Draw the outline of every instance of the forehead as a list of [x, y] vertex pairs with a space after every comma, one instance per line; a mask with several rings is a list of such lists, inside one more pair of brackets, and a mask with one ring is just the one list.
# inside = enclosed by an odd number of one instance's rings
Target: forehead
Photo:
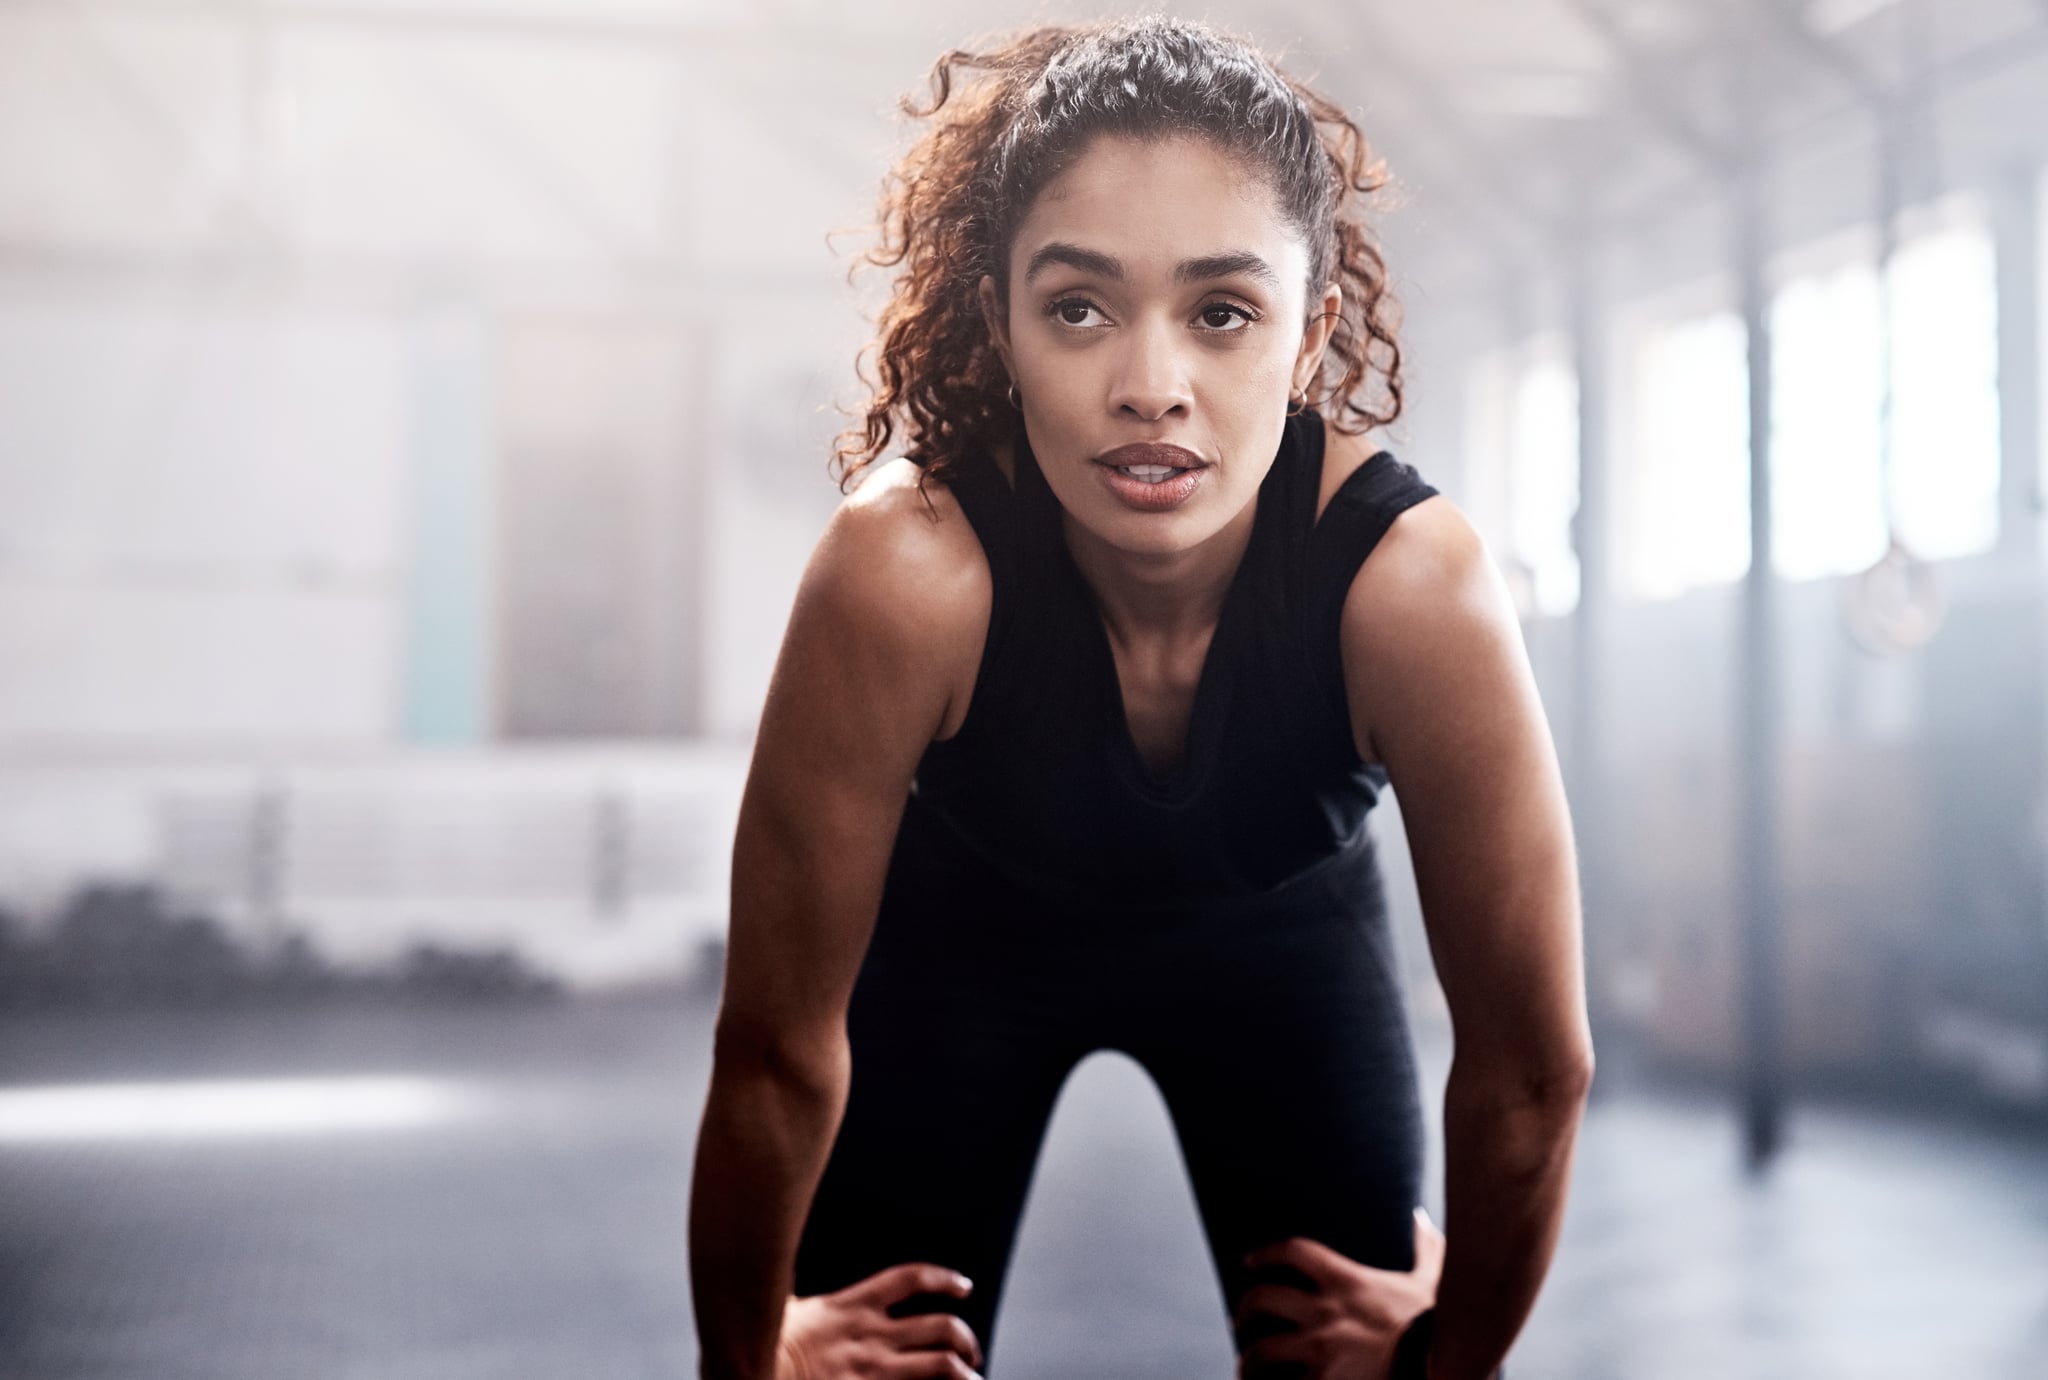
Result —
[[1306, 275], [1308, 251], [1284, 216], [1271, 183], [1210, 141], [1196, 138], [1153, 140], [1106, 137], [1099, 139], [1042, 190], [1018, 228], [1009, 258], [1017, 272], [1039, 245], [1052, 240], [1068, 241], [1121, 258], [1138, 273], [1167, 269], [1183, 258], [1245, 249], [1261, 255], [1289, 280]]

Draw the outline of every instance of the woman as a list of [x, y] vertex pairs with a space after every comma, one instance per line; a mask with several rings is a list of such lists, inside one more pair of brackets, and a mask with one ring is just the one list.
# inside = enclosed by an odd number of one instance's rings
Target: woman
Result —
[[[1469, 522], [1409, 467], [1361, 440], [1398, 414], [1401, 384], [1384, 268], [1357, 210], [1382, 177], [1346, 116], [1247, 47], [1193, 24], [1153, 19], [1028, 33], [986, 54], [952, 53], [935, 68], [927, 131], [889, 180], [878, 263], [902, 269], [881, 324], [878, 387], [844, 458], [865, 480], [834, 517], [805, 573], [764, 710], [736, 839], [729, 961], [693, 1194], [691, 1258], [706, 1376], [768, 1377], [779, 1374], [961, 1375], [985, 1364], [1015, 1229], [1051, 1106], [1069, 1069], [1094, 1049], [1121, 1049], [1149, 1070], [1174, 1119], [1246, 1373], [1383, 1376], [1400, 1334], [1400, 1371], [1450, 1380], [1492, 1375], [1528, 1313], [1554, 1247], [1592, 1059], [1584, 1012], [1573, 844], [1556, 762], [1509, 599]], [[1385, 784], [1398, 788], [1431, 944], [1457, 1037], [1445, 1108], [1449, 1226], [1439, 1289], [1415, 1220], [1422, 1150], [1419, 1098], [1366, 813]], [[873, 465], [901, 425], [908, 455]]]

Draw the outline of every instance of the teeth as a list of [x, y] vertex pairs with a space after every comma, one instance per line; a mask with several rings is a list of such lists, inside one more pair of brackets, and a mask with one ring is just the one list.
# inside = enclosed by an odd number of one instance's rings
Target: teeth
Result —
[[1145, 466], [1117, 467], [1121, 472], [1149, 483], [1159, 483], [1180, 472], [1176, 467], [1158, 465], [1143, 465]]

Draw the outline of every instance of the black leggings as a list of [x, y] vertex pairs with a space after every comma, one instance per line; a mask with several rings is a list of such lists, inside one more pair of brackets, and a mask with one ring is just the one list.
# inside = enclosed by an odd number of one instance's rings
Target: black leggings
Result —
[[1044, 906], [966, 849], [911, 798], [873, 937], [848, 1012], [853, 1065], [847, 1110], [801, 1237], [794, 1285], [799, 1296], [834, 1291], [892, 1265], [919, 1259], [958, 1269], [975, 1282], [968, 1299], [932, 1296], [901, 1312], [945, 1308], [968, 1321], [993, 1364], [995, 1315], [1027, 1191], [1054, 1102], [1072, 1067], [1095, 1050], [1123, 1051], [1145, 1068], [1160, 1089], [1175, 1128], [1220, 1280], [1225, 1318], [1256, 1279], [1240, 1263], [1246, 1251], [1294, 1235], [1311, 1237], [1368, 1266], [1413, 1268], [1413, 1209], [1420, 1201], [1423, 1139], [1417, 1076], [1376, 864], [1369, 847], [1330, 861], [1262, 897], [1143, 917]]

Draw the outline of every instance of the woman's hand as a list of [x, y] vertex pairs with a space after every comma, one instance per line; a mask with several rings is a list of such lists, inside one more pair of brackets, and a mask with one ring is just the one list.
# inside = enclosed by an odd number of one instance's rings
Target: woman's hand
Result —
[[1386, 1380], [1397, 1342], [1411, 1320], [1434, 1303], [1447, 1242], [1422, 1208], [1415, 1209], [1415, 1266], [1411, 1272], [1390, 1271], [1364, 1266], [1315, 1241], [1298, 1237], [1251, 1252], [1244, 1263], [1253, 1268], [1272, 1265], [1290, 1266], [1313, 1281], [1314, 1291], [1276, 1283], [1258, 1284], [1244, 1294], [1233, 1322], [1239, 1332], [1253, 1315], [1268, 1314], [1293, 1324], [1297, 1330], [1261, 1337], [1240, 1354], [1238, 1376], [1247, 1380], [1273, 1365], [1305, 1366], [1309, 1380]]
[[919, 1263], [894, 1266], [835, 1293], [790, 1299], [785, 1306], [775, 1380], [977, 1380], [982, 1358], [978, 1342], [965, 1322], [951, 1313], [929, 1313], [900, 1318], [889, 1315], [889, 1306], [918, 1294], [947, 1294], [964, 1298], [973, 1286], [963, 1275], [938, 1265]]

